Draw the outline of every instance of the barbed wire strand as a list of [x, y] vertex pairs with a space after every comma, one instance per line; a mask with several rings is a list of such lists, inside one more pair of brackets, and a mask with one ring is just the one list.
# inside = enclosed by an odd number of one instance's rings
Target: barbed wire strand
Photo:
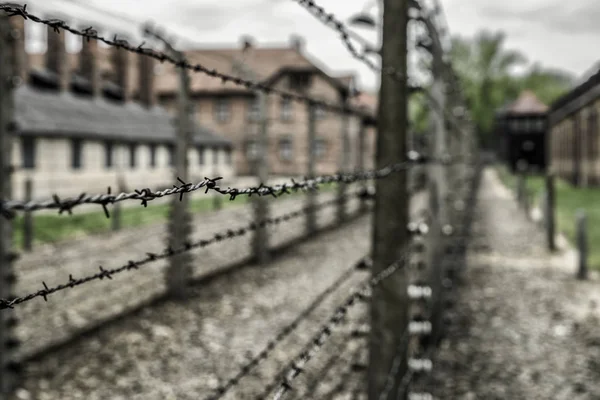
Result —
[[191, 64], [187, 60], [178, 58], [150, 48], [144, 48], [145, 42], [136, 47], [132, 45], [126, 40], [119, 39], [116, 34], [112, 40], [99, 35], [97, 31], [92, 27], [80, 30], [70, 26], [64, 21], [57, 19], [44, 19], [28, 12], [26, 4], [21, 7], [7, 4], [0, 4], [0, 10], [6, 12], [10, 17], [18, 16], [31, 21], [51, 27], [58, 33], [62, 29], [87, 40], [94, 39], [102, 42], [108, 45], [153, 58], [162, 63], [167, 62], [177, 67], [184, 68], [198, 73], [202, 73], [221, 80], [223, 84], [228, 82], [245, 87], [250, 90], [257, 90], [269, 94], [275, 94], [281, 97], [301, 102], [306, 102], [317, 105], [329, 110], [363, 116], [365, 112], [346, 105], [341, 106], [307, 96], [278, 89], [272, 86], [220, 72], [218, 70], [209, 68], [199, 63]]
[[[317, 4], [312, 0], [292, 0], [304, 7], [314, 16], [326, 25], [332, 26], [339, 33], [344, 44], [353, 57], [361, 61], [367, 65], [372, 69], [381, 70], [373, 61], [367, 58], [366, 51], [368, 48], [368, 41], [357, 34], [351, 33], [339, 19], [337, 19], [333, 13], [327, 13], [325, 9]], [[364, 47], [362, 53], [351, 43], [350, 36], [361, 42]]]
[[329, 319], [312, 338], [305, 347], [292, 361], [287, 369], [282, 382], [277, 385], [279, 387], [272, 398], [274, 400], [281, 400], [285, 394], [292, 389], [292, 381], [300, 375], [304, 371], [304, 367], [312, 358], [315, 354], [321, 350], [327, 339], [331, 336], [333, 328], [339, 325], [348, 311], [357, 301], [363, 294], [364, 291], [375, 286], [401, 268], [409, 253], [405, 251], [399, 260], [398, 260], [376, 275], [371, 278], [364, 284], [362, 288], [355, 291], [339, 306], [335, 310], [333, 314]]
[[[165, 248], [161, 253], [147, 253], [145, 258], [135, 261], [128, 261], [128, 263], [119, 267], [111, 269], [104, 269], [101, 265], [99, 268], [100, 272], [80, 279], [75, 279], [70, 273], [68, 283], [60, 284], [54, 287], [48, 287], [46, 283], [42, 282], [44, 288], [21, 297], [17, 297], [10, 299], [0, 299], [0, 310], [11, 308], [19, 304], [30, 301], [41, 296], [46, 302], [48, 296], [54, 293], [87, 283], [95, 280], [112, 279], [113, 275], [127, 271], [136, 270], [145, 265], [159, 260], [171, 257], [199, 248], [203, 248], [216, 243], [242, 236], [261, 227], [269, 225], [276, 225], [289, 220], [300, 216], [312, 210], [317, 210], [328, 206], [337, 204], [339, 200], [336, 198], [318, 204], [313, 207], [308, 206], [301, 209], [272, 218], [268, 218], [259, 222], [252, 222], [246, 226], [235, 229], [229, 229], [225, 231], [214, 234], [212, 238], [186, 243], [178, 249], [174, 249], [170, 247]], [[358, 193], [352, 193], [346, 197], [356, 196]]]
[[106, 194], [94, 194], [90, 195], [83, 193], [76, 197], [61, 199], [55, 193], [52, 200], [32, 201], [6, 200], [0, 203], [0, 213], [6, 218], [13, 218], [16, 211], [35, 211], [43, 209], [57, 209], [59, 214], [66, 212], [69, 216], [74, 208], [86, 204], [96, 204], [102, 206], [105, 216], [109, 218], [108, 205], [127, 200], [136, 200], [141, 201], [141, 205], [146, 207], [150, 201], [167, 196], [179, 194], [181, 201], [183, 194], [205, 189], [205, 195], [210, 191], [228, 196], [231, 201], [242, 195], [253, 196], [251, 195], [279, 197], [284, 194], [291, 194], [300, 191], [317, 190], [319, 185], [334, 183], [343, 183], [348, 184], [360, 181], [385, 178], [391, 174], [408, 168], [412, 166], [438, 162], [445, 163], [451, 163], [452, 159], [428, 159], [415, 151], [409, 152], [407, 161], [396, 163], [378, 170], [366, 170], [349, 173], [339, 173], [331, 175], [323, 175], [298, 181], [292, 179], [290, 183], [271, 185], [261, 184], [257, 186], [242, 188], [222, 188], [216, 184], [224, 177], [206, 178], [197, 183], [187, 183], [177, 177], [180, 185], [175, 185], [171, 188], [154, 191], [150, 188], [136, 189], [132, 192], [125, 193], [123, 192], [117, 195], [112, 194], [109, 186]]
[[239, 372], [225, 383], [215, 390], [216, 393], [206, 398], [205, 400], [218, 400], [232, 388], [239, 383], [240, 380], [263, 361], [267, 359], [272, 350], [274, 350], [275, 346], [281, 342], [294, 331], [297, 329], [301, 322], [308, 318], [313, 311], [328, 297], [336, 290], [356, 272], [356, 264], [348, 269], [337, 279], [314, 299], [293, 321], [278, 332], [254, 358], [241, 367]]
[[[382, 72], [397, 80], [404, 78], [404, 74], [392, 67], [385, 68], [379, 67], [370, 61], [365, 55], [361, 55], [351, 43], [349, 39], [350, 32], [347, 28], [345, 24], [332, 13], [327, 12], [323, 7], [318, 5], [314, 0], [293, 0], [306, 8], [312, 14], [326, 25], [332, 27], [339, 33], [345, 46], [352, 55], [367, 66], [374, 72]], [[436, 110], [446, 116], [455, 129], [463, 133], [463, 129], [456, 120], [456, 116], [448, 110], [441, 106], [437, 100], [433, 97], [429, 91], [419, 87], [409, 85], [409, 91], [414, 92], [418, 91], [424, 93], [427, 99]], [[418, 4], [418, 0], [414, 0], [414, 4]]]

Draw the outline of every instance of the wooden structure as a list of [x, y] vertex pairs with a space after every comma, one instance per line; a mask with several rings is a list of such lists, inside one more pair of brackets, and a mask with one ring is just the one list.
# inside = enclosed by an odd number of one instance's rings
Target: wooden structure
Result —
[[545, 170], [548, 161], [546, 153], [547, 141], [547, 112], [549, 107], [541, 102], [532, 91], [524, 90], [517, 99], [497, 112], [496, 117], [496, 134], [499, 141], [500, 156], [515, 173], [519, 161], [526, 163], [528, 169], [541, 171]]
[[564, 179], [577, 186], [600, 185], [600, 160], [598, 114], [600, 110], [600, 63], [570, 91], [554, 102], [549, 113], [549, 118], [551, 145], [551, 166], [557, 177]]

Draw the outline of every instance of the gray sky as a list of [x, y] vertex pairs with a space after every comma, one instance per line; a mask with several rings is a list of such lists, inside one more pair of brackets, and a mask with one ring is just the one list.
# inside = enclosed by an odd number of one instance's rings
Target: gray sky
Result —
[[[30, 12], [44, 15], [53, 10], [65, 12], [76, 19], [68, 22], [88, 21], [100, 23], [114, 34], [116, 29], [129, 34], [138, 31], [134, 22], [152, 20], [174, 33], [198, 43], [236, 45], [241, 35], [251, 35], [260, 43], [286, 43], [291, 33], [305, 36], [307, 51], [334, 72], [356, 71], [359, 75], [359, 85], [366, 89], [374, 88], [378, 81], [374, 73], [350, 56], [334, 31], [324, 26], [302, 7], [291, 0], [41, 0], [29, 0], [28, 5]], [[592, 67], [600, 57], [594, 53], [600, 33], [600, 0], [571, 0], [567, 2], [556, 0], [441, 0], [451, 34], [471, 35], [483, 28], [506, 31], [508, 47], [520, 50], [532, 61], [540, 62], [544, 66], [563, 69], [579, 77]], [[321, 5], [344, 21], [373, 1], [367, 0], [316, 0]], [[376, 43], [377, 33], [362, 29], [355, 30]], [[40, 38], [44, 31], [39, 26], [32, 37]], [[28, 48], [39, 50], [38, 41], [31, 41]], [[105, 11], [87, 10], [86, 5]], [[77, 44], [71, 44], [71, 49], [76, 49]], [[111, 14], [121, 15], [123, 19]]]

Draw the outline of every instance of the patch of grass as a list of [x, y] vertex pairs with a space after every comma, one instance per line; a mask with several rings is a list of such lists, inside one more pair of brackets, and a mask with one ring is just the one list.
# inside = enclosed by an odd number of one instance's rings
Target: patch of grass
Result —
[[[108, 219], [100, 208], [99, 211], [85, 212], [74, 211], [73, 215], [33, 214], [34, 247], [38, 244], [59, 242], [82, 236], [95, 235], [110, 232], [112, 220]], [[154, 205], [150, 202], [148, 207], [122, 207], [121, 212], [121, 229], [140, 227], [166, 221], [169, 215], [170, 204], [162, 204]], [[215, 210], [215, 201], [212, 197], [190, 199], [190, 212], [197, 215]], [[14, 219], [14, 245], [19, 249], [23, 249], [23, 229], [24, 219], [21, 213]], [[227, 196], [223, 196], [219, 199], [223, 208], [241, 206], [248, 203], [251, 199], [247, 196], [240, 196], [231, 202]], [[320, 192], [334, 191], [338, 184], [330, 183], [318, 186]], [[292, 198], [304, 195], [302, 191], [285, 195], [275, 201], [283, 201], [287, 198]]]
[[[589, 245], [589, 264], [591, 268], [600, 269], [600, 246], [594, 246], [595, 243], [600, 243], [600, 188], [596, 187], [584, 188], [573, 187], [570, 183], [560, 179], [556, 179], [556, 218], [557, 230], [563, 233], [571, 243], [575, 243], [576, 236], [576, 228], [575, 224], [577, 211], [581, 209], [586, 211], [587, 219], [587, 226]], [[543, 176], [533, 176], [527, 178], [527, 187], [534, 196], [535, 203], [539, 203], [545, 184]], [[502, 166], [498, 168], [499, 176], [505, 185], [506, 185], [512, 190], [516, 190], [516, 186], [517, 178], [506, 168]]]

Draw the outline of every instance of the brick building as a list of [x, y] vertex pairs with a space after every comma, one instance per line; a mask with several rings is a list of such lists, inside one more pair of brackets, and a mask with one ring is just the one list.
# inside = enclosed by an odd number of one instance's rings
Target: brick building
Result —
[[581, 83], [553, 103], [549, 115], [551, 139], [551, 163], [553, 171], [560, 177], [569, 181], [578, 186], [596, 185], [600, 184], [600, 160], [598, 114], [600, 110], [600, 66], [596, 66], [590, 76], [585, 78]]
[[[346, 102], [356, 105], [353, 75], [332, 76], [305, 53], [302, 38], [293, 36], [288, 44], [280, 46], [257, 47], [251, 38], [243, 37], [238, 47], [226, 48], [205, 48], [186, 51], [185, 55], [190, 63], [199, 64], [228, 74], [262, 82], [282, 90], [299, 93], [331, 103], [342, 104]], [[247, 88], [202, 74], [192, 74], [191, 92], [195, 107], [195, 118], [204, 127], [220, 132], [235, 144], [233, 158], [236, 171], [241, 175], [252, 174], [255, 157], [256, 142], [259, 126], [259, 104], [254, 93]], [[270, 173], [274, 175], [300, 175], [305, 173], [307, 168], [307, 126], [308, 114], [306, 104], [283, 99], [271, 94], [268, 98], [268, 152]], [[338, 114], [320, 109], [317, 113], [317, 174], [338, 172], [342, 148], [342, 117]], [[160, 103], [168, 109], [175, 109], [177, 77], [175, 68], [165, 64], [156, 77], [156, 88]], [[351, 169], [357, 166], [359, 133], [373, 123], [372, 111], [365, 105], [362, 116], [350, 116], [349, 121], [350, 151]], [[365, 149], [367, 161], [372, 159], [373, 147]]]
[[[117, 187], [117, 178], [121, 176], [128, 187], [169, 187], [173, 182], [173, 161], [176, 130], [172, 116], [163, 108], [157, 105], [154, 84], [155, 63], [152, 59], [113, 48], [100, 48], [97, 41], [84, 41], [82, 51], [77, 54], [67, 53], [65, 47], [65, 32], [58, 34], [48, 27], [48, 48], [45, 54], [26, 54], [23, 18], [15, 17], [10, 19], [17, 36], [14, 47], [16, 69], [23, 83], [15, 92], [15, 117], [17, 124], [17, 137], [13, 142], [13, 164], [18, 167], [13, 177], [15, 198], [22, 198], [25, 178], [32, 179], [35, 198], [48, 197], [54, 193], [69, 196], [84, 192], [104, 191], [107, 186]], [[193, 136], [193, 148], [189, 151], [191, 177], [211, 176], [218, 173], [228, 177], [234, 175], [231, 160], [231, 142], [210, 130], [196, 126]]]

